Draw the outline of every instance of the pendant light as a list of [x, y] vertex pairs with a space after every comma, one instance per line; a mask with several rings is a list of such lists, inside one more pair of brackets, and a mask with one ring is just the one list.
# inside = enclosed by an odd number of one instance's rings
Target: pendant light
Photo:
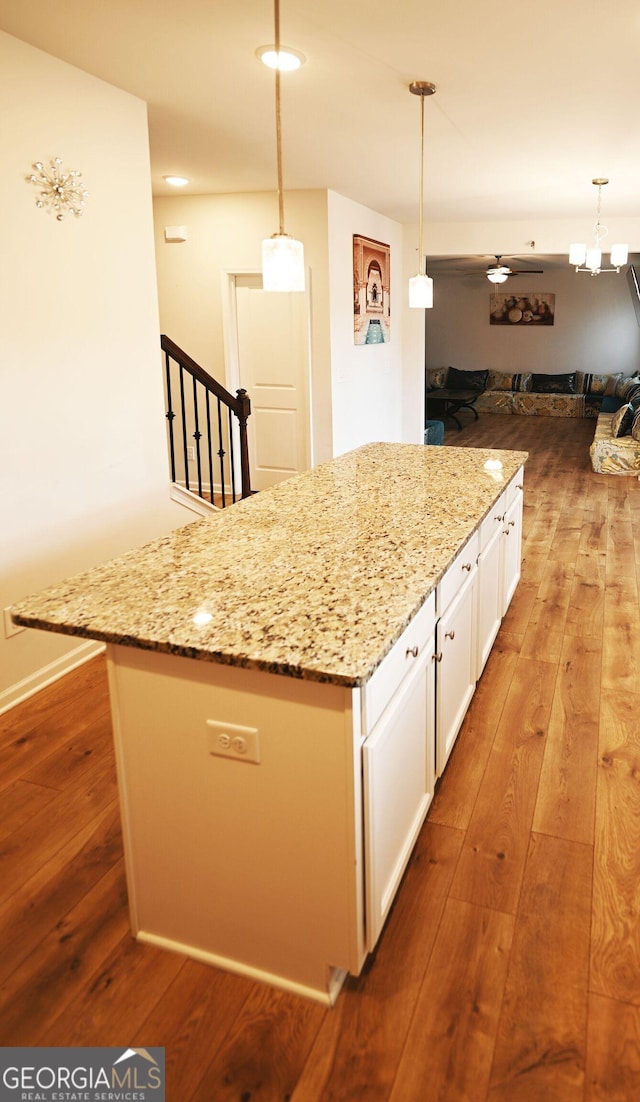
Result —
[[[282, 171], [281, 112], [280, 67], [275, 66], [275, 94], [277, 177], [279, 220], [279, 232], [262, 241], [262, 259], [263, 289], [269, 291], [305, 291], [304, 259], [303, 244], [284, 232], [284, 209]], [[274, 0], [275, 48], [276, 55], [280, 54], [280, 27], [279, 0]]]
[[619, 243], [611, 245], [610, 256], [611, 267], [602, 269], [602, 242], [608, 233], [608, 229], [600, 222], [601, 212], [601, 197], [602, 187], [608, 184], [609, 180], [605, 178], [594, 178], [591, 183], [598, 187], [598, 193], [596, 223], [593, 228], [594, 244], [589, 247], [584, 243], [573, 243], [570, 247], [569, 261], [575, 268], [576, 272], [587, 272], [593, 276], [606, 272], [614, 272], [619, 273], [621, 266], [627, 263], [628, 255], [628, 245]]
[[[423, 262], [423, 192], [424, 170], [424, 97], [435, 94], [436, 87], [433, 83], [425, 81], [415, 81], [410, 84], [409, 89], [412, 94], [420, 96], [421, 112], [420, 196], [419, 215], [419, 269], [418, 274], [409, 280], [409, 307], [414, 308], [433, 308], [433, 281], [426, 273], [426, 256]], [[422, 271], [424, 261], [425, 272]]]

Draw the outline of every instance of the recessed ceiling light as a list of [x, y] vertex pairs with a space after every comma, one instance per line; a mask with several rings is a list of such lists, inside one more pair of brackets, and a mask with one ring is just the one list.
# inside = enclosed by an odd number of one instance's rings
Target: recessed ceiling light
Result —
[[297, 69], [306, 62], [306, 57], [300, 52], [292, 48], [280, 45], [279, 54], [276, 50], [275, 45], [270, 45], [262, 46], [256, 50], [256, 56], [266, 65], [270, 68], [282, 71], [292, 71]]
[[176, 187], [181, 187], [186, 186], [190, 182], [188, 178], [182, 176], [174, 175], [167, 175], [162, 178], [170, 185]]

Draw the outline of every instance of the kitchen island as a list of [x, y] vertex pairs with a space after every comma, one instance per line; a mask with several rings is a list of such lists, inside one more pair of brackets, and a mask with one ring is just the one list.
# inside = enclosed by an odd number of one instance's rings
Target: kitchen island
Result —
[[106, 642], [132, 926], [137, 937], [332, 1003], [347, 972], [357, 974], [379, 935], [477, 680], [519, 575], [523, 453], [372, 443], [17, 604], [12, 611], [15, 623]]

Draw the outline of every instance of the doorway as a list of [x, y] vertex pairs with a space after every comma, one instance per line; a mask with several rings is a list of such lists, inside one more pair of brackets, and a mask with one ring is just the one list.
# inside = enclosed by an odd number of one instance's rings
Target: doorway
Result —
[[248, 442], [252, 489], [261, 490], [308, 469], [312, 463], [310, 400], [310, 302], [308, 293], [264, 292], [261, 273], [227, 273], [225, 351], [230, 389], [245, 388], [251, 400], [252, 411], [248, 423]]

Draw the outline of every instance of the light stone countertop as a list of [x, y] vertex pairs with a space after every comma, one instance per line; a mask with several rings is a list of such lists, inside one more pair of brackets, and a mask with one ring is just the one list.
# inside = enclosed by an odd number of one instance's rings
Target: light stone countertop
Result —
[[[369, 444], [201, 520], [19, 602], [12, 609], [13, 619], [20, 625], [204, 660], [350, 686], [367, 681], [526, 458], [526, 452], [381, 443]], [[502, 460], [502, 472], [484, 470], [486, 460]], [[193, 623], [197, 613], [211, 617], [204, 624]]]

